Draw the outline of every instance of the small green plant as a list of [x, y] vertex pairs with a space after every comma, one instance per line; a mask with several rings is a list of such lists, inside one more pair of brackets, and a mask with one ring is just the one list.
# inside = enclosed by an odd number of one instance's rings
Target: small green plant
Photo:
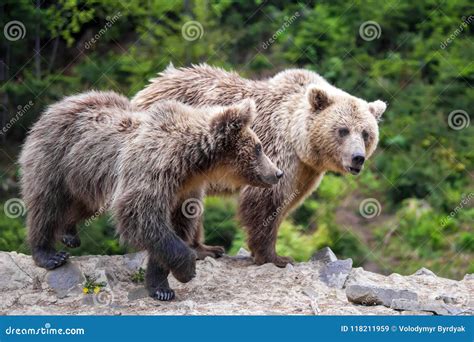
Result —
[[107, 285], [106, 282], [97, 282], [97, 278], [93, 276], [85, 275], [86, 280], [83, 286], [83, 293], [86, 294], [92, 294], [92, 293], [96, 294], [98, 293]]
[[144, 269], [141, 267], [140, 267], [137, 272], [132, 275], [131, 278], [132, 282], [137, 283], [143, 283], [145, 278], [145, 269]]

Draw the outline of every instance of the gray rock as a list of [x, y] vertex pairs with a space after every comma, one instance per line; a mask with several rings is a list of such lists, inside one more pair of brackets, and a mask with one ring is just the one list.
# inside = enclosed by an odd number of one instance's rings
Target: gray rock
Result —
[[[385, 288], [370, 286], [353, 285], [349, 285], [346, 289], [346, 295], [349, 301], [354, 303], [368, 306], [375, 305], [383, 305], [387, 307], [391, 306], [393, 300], [398, 299], [402, 299], [416, 301], [418, 298], [417, 294], [411, 291], [405, 290], [396, 290]], [[417, 311], [417, 309], [406, 308], [405, 310], [413, 311]]]
[[310, 261], [318, 261], [322, 262], [326, 264], [330, 262], [336, 261], [338, 260], [336, 256], [332, 250], [328, 247], [325, 247], [315, 252], [311, 258]]
[[461, 302], [459, 299], [448, 295], [440, 295], [435, 298], [436, 300], [440, 300], [444, 302], [446, 304], [460, 304]]
[[2, 292], [10, 290], [14, 290], [23, 288], [33, 283], [33, 278], [15, 261], [16, 253], [9, 253], [0, 253], [0, 268], [1, 272], [0, 281], [0, 291]]
[[148, 291], [143, 287], [139, 287], [128, 292], [128, 299], [129, 301], [133, 301], [138, 299], [147, 298], [148, 296]]
[[349, 259], [332, 261], [326, 264], [324, 264], [319, 273], [319, 279], [323, 282], [330, 287], [342, 289], [344, 286], [345, 282], [351, 271], [353, 262], [350, 258]]
[[415, 300], [403, 299], [399, 298], [393, 300], [390, 307], [395, 310], [410, 311], [422, 311], [429, 312], [433, 313], [437, 315], [457, 315], [463, 312], [462, 310], [456, 307], [450, 306], [445, 304], [434, 302], [419, 302]]
[[470, 273], [472, 274], [466, 274], [463, 279], [464, 280], [465, 280], [469, 281], [474, 280], [474, 274]]
[[143, 252], [140, 252], [124, 255], [124, 262], [127, 268], [131, 271], [138, 271], [139, 268], [142, 267], [145, 261], [146, 256], [146, 252], [141, 251]]
[[418, 276], [431, 276], [436, 277], [436, 274], [430, 270], [426, 268], [422, 267], [413, 274], [413, 275]]
[[64, 265], [54, 270], [48, 272], [47, 279], [48, 284], [55, 292], [60, 298], [67, 296], [68, 293], [75, 292], [80, 292], [80, 286], [85, 280], [83, 273], [75, 263], [69, 262]]
[[207, 256], [206, 258], [205, 256], [204, 262], [205, 262], [214, 267], [218, 267], [219, 265], [218, 261], [213, 258], [209, 256]]
[[245, 257], [250, 257], [251, 255], [251, 253], [244, 248], [241, 247], [237, 253], [236, 256], [238, 257], [247, 258]]

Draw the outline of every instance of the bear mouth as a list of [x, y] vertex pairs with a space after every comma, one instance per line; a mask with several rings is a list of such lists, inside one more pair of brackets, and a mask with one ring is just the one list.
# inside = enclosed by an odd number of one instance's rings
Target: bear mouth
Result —
[[350, 173], [354, 175], [358, 175], [360, 173], [361, 169], [362, 168], [352, 167], [348, 167], [347, 169]]

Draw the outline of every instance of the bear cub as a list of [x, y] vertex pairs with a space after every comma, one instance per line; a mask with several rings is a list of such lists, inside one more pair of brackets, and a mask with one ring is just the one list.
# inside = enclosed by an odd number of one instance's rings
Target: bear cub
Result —
[[22, 195], [27, 207], [28, 236], [33, 259], [38, 266], [48, 269], [53, 269], [65, 263], [68, 257], [67, 252], [56, 252], [55, 241], [61, 240], [67, 247], [76, 247], [81, 244], [75, 227], [78, 223], [108, 209], [116, 222], [121, 241], [148, 252], [149, 256], [145, 284], [150, 296], [160, 300], [171, 300], [176, 296], [166, 280], [170, 272], [181, 282], [189, 282], [195, 275], [196, 254], [188, 245], [190, 237], [187, 231], [188, 221], [196, 219], [195, 210], [189, 213], [188, 203], [203, 206], [197, 199], [209, 183], [224, 179], [238, 187], [244, 185], [270, 187], [278, 182], [283, 174], [262, 151], [261, 143], [250, 127], [255, 114], [255, 104], [249, 99], [227, 107], [209, 107], [197, 109], [175, 101], [159, 101], [145, 112], [135, 109], [127, 98], [112, 92], [90, 92], [68, 97], [48, 108], [33, 127], [27, 138], [20, 157]]

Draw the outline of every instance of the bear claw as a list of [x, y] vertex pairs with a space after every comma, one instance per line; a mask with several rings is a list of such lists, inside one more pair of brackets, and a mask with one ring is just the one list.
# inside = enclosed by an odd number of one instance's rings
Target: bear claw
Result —
[[51, 270], [61, 266], [66, 263], [68, 258], [69, 258], [69, 253], [62, 251], [56, 253], [48, 259], [44, 265], [44, 268]]
[[175, 298], [175, 294], [174, 290], [167, 288], [161, 288], [156, 290], [152, 297], [155, 299], [162, 301], [169, 301], [174, 299]]
[[78, 236], [69, 234], [65, 234], [61, 240], [63, 244], [67, 247], [72, 248], [76, 248], [80, 246], [81, 244], [80, 238]]

